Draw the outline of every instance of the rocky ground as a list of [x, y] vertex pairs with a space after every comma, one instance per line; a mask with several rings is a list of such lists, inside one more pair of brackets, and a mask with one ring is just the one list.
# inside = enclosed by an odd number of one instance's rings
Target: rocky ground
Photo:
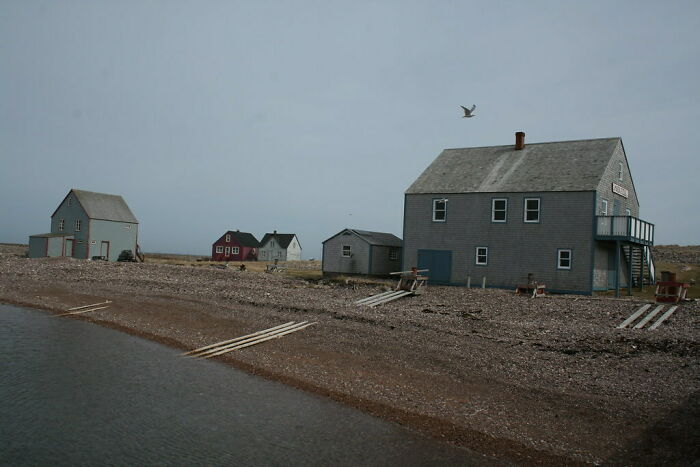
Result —
[[457, 445], [518, 464], [547, 464], [606, 463], [616, 465], [689, 464], [700, 457], [698, 446], [700, 370], [700, 303], [687, 303], [656, 331], [615, 329], [642, 301], [571, 296], [521, 297], [509, 291], [430, 286], [423, 295], [372, 308], [355, 306], [353, 301], [383, 290], [381, 285], [350, 281], [334, 283], [301, 280], [281, 274], [149, 263], [111, 263], [60, 258], [25, 259], [17, 248], [0, 247], [0, 301], [58, 312], [77, 306], [112, 299], [110, 308], [62, 319], [83, 319], [150, 338], [181, 349], [190, 349], [291, 321], [314, 320], [314, 327], [218, 358], [227, 364], [329, 397]]
[[680, 263], [700, 265], [700, 245], [687, 246], [671, 245], [662, 245], [653, 247], [653, 254], [654, 260], [658, 262], [675, 263]]

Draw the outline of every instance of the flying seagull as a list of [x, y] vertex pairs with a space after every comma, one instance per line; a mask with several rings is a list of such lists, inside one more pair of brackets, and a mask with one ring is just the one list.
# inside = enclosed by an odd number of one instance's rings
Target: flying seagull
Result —
[[472, 105], [471, 109], [467, 109], [467, 108], [463, 106], [459, 106], [464, 110], [464, 114], [463, 118], [470, 118], [474, 116], [475, 116], [472, 112], [475, 110], [476, 106], [474, 105]]

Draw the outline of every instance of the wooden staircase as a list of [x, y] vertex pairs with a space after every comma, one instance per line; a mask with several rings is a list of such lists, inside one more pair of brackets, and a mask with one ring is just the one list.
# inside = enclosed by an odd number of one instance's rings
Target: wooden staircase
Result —
[[[622, 248], [624, 257], [628, 266], [631, 262], [632, 268], [632, 287], [640, 287], [640, 276], [642, 279], [642, 285], [649, 285], [655, 283], [655, 269], [650, 247], [649, 246], [635, 247], [628, 245], [623, 245]], [[644, 269], [642, 272], [642, 258], [644, 258]]]

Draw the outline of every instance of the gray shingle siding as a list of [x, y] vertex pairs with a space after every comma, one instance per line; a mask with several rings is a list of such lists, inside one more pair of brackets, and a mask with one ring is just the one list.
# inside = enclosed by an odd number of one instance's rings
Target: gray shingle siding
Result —
[[[370, 273], [376, 275], [387, 275], [392, 272], [396, 272], [400, 271], [401, 265], [401, 248], [386, 246], [372, 246], [372, 269]], [[390, 250], [396, 250], [397, 252], [396, 260], [390, 260]]]
[[[469, 275], [473, 284], [486, 277], [487, 286], [510, 287], [527, 281], [527, 273], [533, 273], [536, 280], [547, 285], [549, 289], [565, 291], [586, 291], [590, 289], [591, 271], [594, 192], [545, 192], [508, 193], [420, 194], [407, 194], [404, 240], [404, 268], [417, 266], [417, 250], [422, 249], [452, 251], [451, 284], [466, 284]], [[507, 223], [495, 223], [491, 221], [491, 201], [495, 197], [508, 199]], [[524, 223], [524, 198], [540, 198], [540, 223]], [[432, 199], [448, 197], [446, 222], [432, 222]], [[572, 249], [572, 268], [568, 270], [557, 270], [558, 249]], [[475, 264], [476, 247], [488, 247], [488, 264], [483, 266]]]
[[[369, 253], [370, 245], [359, 237], [351, 233], [342, 233], [334, 237], [323, 243], [323, 273], [370, 274]], [[342, 245], [350, 245], [352, 254], [352, 257], [342, 257]]]

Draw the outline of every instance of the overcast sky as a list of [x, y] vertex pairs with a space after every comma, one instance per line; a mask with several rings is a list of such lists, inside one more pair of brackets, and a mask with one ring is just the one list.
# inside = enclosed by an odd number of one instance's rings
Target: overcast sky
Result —
[[[30, 234], [48, 232], [51, 214], [71, 188], [122, 195], [140, 222], [140, 243], [143, 251], [210, 254], [212, 242], [229, 229], [247, 231], [259, 238], [266, 232], [298, 233], [306, 259], [320, 256], [321, 242], [346, 227], [402, 234], [403, 192], [444, 148], [512, 144], [515, 131], [525, 131], [527, 143], [622, 136], [641, 206], [640, 218], [656, 224], [656, 244], [700, 244], [700, 130], [700, 1], [288, 1], [0, 0], [0, 242], [26, 243]], [[476, 118], [462, 119], [460, 105], [477, 104]]]

